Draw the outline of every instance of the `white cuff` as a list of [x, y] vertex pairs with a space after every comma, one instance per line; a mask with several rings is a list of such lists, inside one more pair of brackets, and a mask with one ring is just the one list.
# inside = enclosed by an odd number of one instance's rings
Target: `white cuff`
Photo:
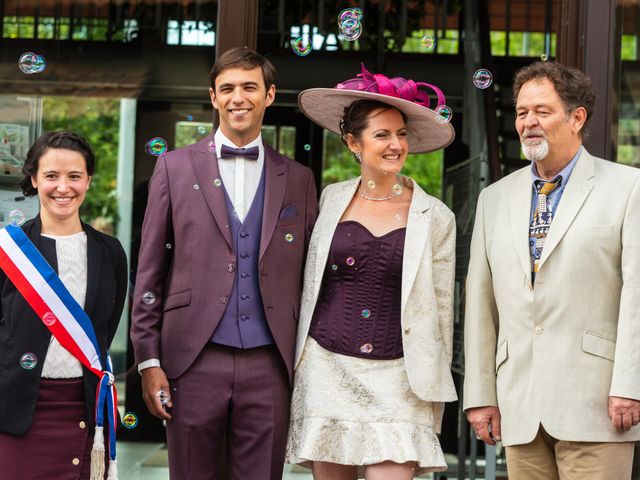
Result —
[[142, 370], [153, 367], [161, 367], [160, 360], [155, 358], [152, 358], [139, 363], [138, 366], [138, 371], [141, 375]]

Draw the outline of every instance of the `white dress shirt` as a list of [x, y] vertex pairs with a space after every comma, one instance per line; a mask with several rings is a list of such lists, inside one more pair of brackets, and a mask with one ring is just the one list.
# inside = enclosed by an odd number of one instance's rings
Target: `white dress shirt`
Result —
[[[264, 165], [264, 149], [261, 134], [248, 144], [242, 148], [258, 147], [259, 152], [257, 161], [248, 160], [243, 157], [236, 157], [232, 159], [224, 159], [220, 158], [221, 146], [225, 144], [234, 148], [241, 148], [228, 139], [218, 127], [214, 135], [214, 142], [221, 179], [227, 194], [231, 200], [239, 220], [243, 221], [250, 208], [256, 193]], [[154, 358], [141, 362], [138, 366], [139, 372], [147, 368], [161, 366], [159, 359]]]
[[242, 157], [236, 157], [233, 159], [220, 159], [221, 146], [224, 144], [234, 148], [240, 148], [227, 138], [218, 127], [215, 133], [214, 140], [219, 169], [222, 182], [240, 220], [243, 221], [250, 208], [256, 193], [262, 172], [264, 161], [264, 149], [261, 134], [251, 142], [243, 146], [243, 148], [258, 147], [259, 151], [258, 159], [255, 161], [246, 159]]

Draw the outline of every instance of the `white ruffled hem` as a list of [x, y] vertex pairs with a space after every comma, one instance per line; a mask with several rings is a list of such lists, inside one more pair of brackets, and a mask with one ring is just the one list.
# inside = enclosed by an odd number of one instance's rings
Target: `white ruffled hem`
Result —
[[[387, 461], [399, 463], [417, 462], [416, 476], [423, 473], [446, 471], [447, 465], [438, 439], [431, 426], [399, 422], [388, 423], [378, 422], [359, 422], [316, 417], [292, 419], [290, 427], [286, 456], [286, 462], [310, 468], [312, 461], [321, 461], [347, 465], [367, 466]], [[358, 468], [359, 479], [363, 477], [364, 468]]]

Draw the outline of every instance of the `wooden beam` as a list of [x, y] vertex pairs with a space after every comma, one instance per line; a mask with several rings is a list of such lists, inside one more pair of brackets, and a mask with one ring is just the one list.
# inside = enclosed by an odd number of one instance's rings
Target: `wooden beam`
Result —
[[[502, 169], [499, 154], [498, 136], [497, 115], [497, 108], [495, 98], [494, 88], [486, 88], [482, 92], [484, 106], [487, 149], [490, 173], [490, 179], [491, 183], [498, 181], [502, 176]], [[478, 0], [478, 12], [479, 33], [481, 45], [480, 52], [481, 65], [493, 72], [493, 59], [491, 49], [490, 35], [489, 0]]]
[[559, 26], [557, 34], [556, 56], [556, 60], [560, 63], [582, 69], [583, 64], [582, 59], [584, 47], [582, 39], [582, 35], [584, 31], [584, 10], [582, 7], [584, 2], [580, 0], [560, 0], [559, 4], [560, 16]]
[[620, 47], [621, 37], [616, 16], [616, 0], [560, 0], [560, 26], [557, 39], [556, 57], [558, 62], [580, 69], [590, 77], [595, 87], [597, 101], [590, 128], [591, 134], [585, 141], [586, 148], [594, 155], [615, 161], [618, 117], [617, 112], [617, 95], [620, 71]]
[[218, 14], [216, 32], [216, 57], [230, 48], [246, 46], [255, 50], [257, 46], [258, 18], [258, 0], [219, 0], [218, 7]]
[[584, 65], [583, 69], [593, 81], [597, 98], [594, 115], [590, 126], [591, 134], [584, 144], [592, 154], [614, 161], [616, 160], [618, 123], [618, 97], [621, 62], [620, 57], [621, 33], [617, 31], [616, 10], [616, 0], [587, 0], [588, 7], [585, 25]]

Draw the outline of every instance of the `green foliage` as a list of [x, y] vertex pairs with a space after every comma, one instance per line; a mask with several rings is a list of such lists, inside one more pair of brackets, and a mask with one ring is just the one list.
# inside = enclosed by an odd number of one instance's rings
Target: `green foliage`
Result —
[[619, 138], [617, 154], [617, 162], [636, 167], [640, 167], [640, 147], [634, 139], [637, 138], [638, 132], [640, 132], [640, 120], [633, 118], [621, 118], [619, 122], [619, 127], [618, 134]]
[[[437, 33], [432, 29], [419, 29], [411, 32], [411, 36], [406, 38], [405, 42], [402, 47], [401, 51], [405, 53], [442, 54], [458, 54], [459, 44], [459, 32], [456, 30], [446, 30], [446, 37], [438, 37]], [[427, 51], [421, 42], [423, 37], [428, 35], [433, 36], [436, 40], [436, 46], [431, 50]]]
[[198, 142], [211, 133], [212, 129], [212, 123], [206, 123], [182, 121], [176, 123], [175, 140], [175, 148], [179, 148]]
[[[517, 57], [521, 56], [528, 57], [541, 57], [545, 52], [545, 34], [541, 32], [528, 32], [514, 31], [509, 33], [509, 56]], [[491, 52], [493, 56], [506, 56], [506, 32], [502, 31], [490, 31]], [[556, 38], [556, 34], [552, 33], [550, 37], [550, 57], [555, 57]]]
[[637, 35], [622, 35], [621, 48], [621, 60], [628, 60], [633, 61], [638, 60]]
[[[26, 38], [31, 39], [35, 38], [35, 28], [37, 19], [37, 39], [51, 39], [68, 40], [71, 34], [73, 40], [107, 41], [108, 37], [109, 22], [107, 19], [99, 18], [84, 19], [86, 23], [81, 25], [77, 23], [77, 17], [73, 26], [73, 32], [71, 32], [70, 18], [61, 16], [57, 18], [44, 16], [36, 18], [32, 16], [3, 16], [3, 38]], [[128, 41], [127, 33], [124, 29], [120, 29], [111, 33], [111, 41]]]
[[81, 210], [83, 221], [90, 223], [98, 217], [102, 217], [115, 228], [118, 219], [116, 187], [117, 171], [119, 127], [119, 100], [94, 98], [70, 97], [43, 97], [43, 131], [64, 130], [76, 132], [84, 137], [89, 141], [96, 156], [96, 170], [91, 183], [91, 188], [88, 192]]
[[[323, 167], [322, 177], [323, 189], [326, 185], [352, 178], [360, 175], [360, 168], [353, 156], [344, 145], [336, 134], [325, 131]], [[424, 154], [414, 154], [410, 155], [401, 173], [412, 178], [428, 193], [440, 199], [441, 194], [443, 162], [443, 150]]]
[[[261, 130], [262, 140], [277, 150], [282, 154], [291, 158], [295, 157], [295, 137], [296, 131], [295, 127], [283, 126], [264, 125]], [[176, 123], [175, 147], [178, 148], [195, 143], [201, 140], [212, 132], [212, 123], [189, 122], [185, 121]]]

